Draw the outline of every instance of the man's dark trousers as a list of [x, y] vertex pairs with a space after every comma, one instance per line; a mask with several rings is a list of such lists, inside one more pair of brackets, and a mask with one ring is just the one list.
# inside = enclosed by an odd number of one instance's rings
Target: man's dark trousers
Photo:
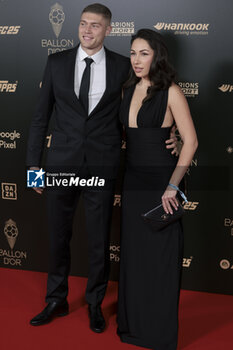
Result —
[[106, 289], [109, 269], [109, 238], [113, 196], [114, 179], [116, 178], [120, 159], [121, 139], [121, 129], [118, 115], [122, 91], [122, 85], [127, 78], [130, 64], [129, 59], [106, 49], [106, 89], [99, 102], [88, 116], [74, 91], [74, 78], [77, 47], [72, 49], [54, 54], [49, 56], [43, 80], [41, 92], [36, 112], [33, 118], [29, 134], [27, 161], [28, 167], [40, 167], [43, 150], [43, 146], [49, 122], [52, 115], [54, 120], [51, 145], [47, 152], [46, 170], [56, 169], [62, 172], [70, 172], [81, 167], [86, 176], [99, 176], [99, 178], [111, 179], [108, 184], [107, 190], [103, 188], [76, 188], [59, 191], [47, 190], [48, 204], [48, 213], [50, 236], [50, 263], [47, 296], [46, 301], [59, 300], [66, 298], [68, 290], [67, 279], [70, 268], [70, 250], [69, 245], [71, 237], [73, 218], [77, 202], [82, 191], [85, 207], [89, 249], [89, 270], [86, 297], [88, 303], [94, 305], [101, 303]]
[[[59, 301], [63, 300], [67, 297], [68, 291], [68, 277], [70, 269], [70, 243], [72, 232], [73, 220], [77, 204], [81, 194], [83, 197], [83, 201], [85, 209], [86, 223], [86, 228], [88, 236], [88, 260], [89, 266], [88, 271], [88, 281], [86, 291], [86, 300], [88, 304], [95, 305], [101, 304], [106, 291], [109, 274], [109, 237], [113, 204], [115, 180], [108, 180], [103, 187], [92, 186], [52, 189], [47, 191], [47, 209], [50, 239], [49, 246], [49, 270], [47, 288], [46, 302]], [[82, 171], [77, 174], [81, 174], [82, 178], [89, 179], [88, 170], [84, 170], [86, 175], [82, 176], [84, 172]]]

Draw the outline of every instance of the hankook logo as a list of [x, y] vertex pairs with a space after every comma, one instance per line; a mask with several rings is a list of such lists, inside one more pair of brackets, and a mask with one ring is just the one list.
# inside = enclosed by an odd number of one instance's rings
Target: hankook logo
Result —
[[230, 92], [229, 93], [233, 91], [233, 85], [227, 84], [223, 84], [219, 87], [217, 88], [224, 93], [226, 92]]
[[209, 23], [173, 23], [157, 22], [154, 26], [155, 29], [161, 31], [159, 30], [167, 31], [172, 31], [177, 35], [181, 34], [188, 35], [207, 35], [208, 33], [209, 27]]

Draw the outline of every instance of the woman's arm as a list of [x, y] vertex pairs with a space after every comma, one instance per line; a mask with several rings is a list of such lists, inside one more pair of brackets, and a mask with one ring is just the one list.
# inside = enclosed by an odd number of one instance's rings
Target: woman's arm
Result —
[[[174, 83], [169, 89], [168, 104], [176, 124], [183, 143], [183, 144], [176, 167], [170, 179], [169, 183], [170, 183], [178, 187], [180, 182], [187, 170], [193, 158], [193, 156], [197, 148], [198, 144], [197, 136], [190, 112], [188, 104], [184, 95], [181, 89]], [[162, 197], [162, 201], [165, 212], [173, 214], [172, 206], [176, 209], [178, 203], [176, 199], [176, 195], [177, 191], [168, 186]]]

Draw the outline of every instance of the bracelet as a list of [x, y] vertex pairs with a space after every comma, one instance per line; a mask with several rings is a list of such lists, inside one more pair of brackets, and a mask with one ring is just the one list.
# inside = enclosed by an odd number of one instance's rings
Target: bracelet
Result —
[[170, 183], [169, 182], [169, 186], [178, 191], [179, 193], [186, 203], [188, 202], [187, 197], [185, 195], [177, 186]]

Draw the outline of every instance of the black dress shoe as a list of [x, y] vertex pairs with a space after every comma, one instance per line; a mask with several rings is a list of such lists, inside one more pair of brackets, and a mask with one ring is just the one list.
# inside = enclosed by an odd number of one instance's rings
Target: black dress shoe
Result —
[[105, 322], [101, 309], [100, 305], [95, 306], [91, 305], [88, 306], [88, 307], [90, 322], [90, 329], [95, 332], [97, 333], [101, 333], [104, 331], [105, 327]]
[[63, 316], [68, 315], [69, 311], [69, 306], [67, 301], [66, 300], [63, 302], [52, 302], [48, 303], [48, 304], [41, 313], [34, 317], [30, 322], [31, 325], [36, 326], [43, 325], [49, 323], [55, 317]]

